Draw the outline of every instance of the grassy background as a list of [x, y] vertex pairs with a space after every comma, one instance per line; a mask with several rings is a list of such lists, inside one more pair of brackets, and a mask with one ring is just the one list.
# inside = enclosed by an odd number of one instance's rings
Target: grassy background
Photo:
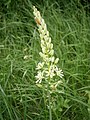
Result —
[[[52, 0], [39, 0], [38, 2], [34, 0], [15, 0], [17, 1], [9, 0], [1, 0], [0, 5], [0, 120], [49, 120], [48, 110], [44, 102], [43, 91], [35, 85], [35, 77], [36, 73], [35, 68], [38, 61], [40, 60], [39, 53], [41, 49], [40, 44], [39, 34], [38, 34], [36, 25], [34, 21], [33, 13], [32, 8], [32, 4], [38, 8], [46, 22], [50, 35], [52, 39], [52, 43], [54, 44], [55, 56], [60, 58], [59, 65], [63, 70], [65, 83], [63, 87], [64, 89], [64, 94], [57, 94], [57, 99], [55, 109], [52, 110], [53, 120], [89, 120], [90, 118], [90, 59], [90, 15], [89, 11], [90, 3], [83, 1], [82, 3], [78, 0], [56, 0], [58, 1]], [[69, 101], [67, 106], [63, 105], [65, 101]]]

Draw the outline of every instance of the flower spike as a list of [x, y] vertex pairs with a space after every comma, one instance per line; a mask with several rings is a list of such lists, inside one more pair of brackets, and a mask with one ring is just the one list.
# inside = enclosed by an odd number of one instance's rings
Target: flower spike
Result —
[[[39, 53], [40, 57], [41, 55], [42, 61], [38, 63], [36, 68], [37, 72], [36, 79], [37, 79], [36, 83], [42, 83], [42, 80], [47, 80], [49, 79], [54, 80], [55, 75], [56, 76], [59, 76], [61, 78], [63, 77], [63, 73], [61, 69], [57, 67], [57, 64], [59, 60], [59, 58], [57, 58], [55, 59], [54, 55], [53, 44], [51, 42], [51, 36], [50, 38], [49, 33], [47, 29], [47, 25], [46, 25], [44, 20], [41, 16], [40, 13], [34, 5], [33, 8], [34, 12], [33, 12], [35, 20], [37, 24], [39, 33], [40, 33], [41, 45], [41, 49], [43, 50]], [[59, 82], [57, 80], [57, 83], [61, 83]], [[56, 84], [56, 81], [54, 81], [55, 82]]]

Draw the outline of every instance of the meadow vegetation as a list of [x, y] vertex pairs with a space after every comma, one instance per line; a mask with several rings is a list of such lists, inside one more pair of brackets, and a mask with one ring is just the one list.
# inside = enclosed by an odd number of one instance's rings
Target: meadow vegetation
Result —
[[41, 88], [36, 85], [36, 67], [37, 63], [41, 60], [39, 53], [41, 50], [40, 43], [40, 39], [36, 24], [34, 18], [32, 6], [35, 5], [41, 14], [44, 19], [51, 37], [54, 48], [54, 53], [56, 58], [59, 58], [58, 66], [63, 70], [64, 77], [63, 78], [63, 85], [58, 85], [59, 92], [55, 92], [52, 99], [53, 103], [52, 112], [52, 120], [90, 120], [90, 15], [89, 11], [90, 3], [81, 5], [83, 4], [78, 0], [42, 0], [37, 1], [33, 0], [15, 0], [17, 1], [11, 0], [1, 0], [0, 5], [0, 120], [49, 120], [49, 114], [47, 105], [47, 101], [45, 97], [45, 92]]

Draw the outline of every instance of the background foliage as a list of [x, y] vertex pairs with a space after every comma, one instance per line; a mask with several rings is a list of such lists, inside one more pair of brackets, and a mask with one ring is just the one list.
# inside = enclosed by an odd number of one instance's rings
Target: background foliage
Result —
[[38, 8], [46, 22], [53, 43], [54, 44], [55, 56], [60, 58], [59, 66], [63, 69], [65, 82], [64, 86], [59, 86], [65, 89], [65, 94], [59, 93], [61, 94], [56, 94], [58, 99], [55, 104], [57, 104], [53, 110], [53, 120], [90, 120], [90, 21], [90, 1], [88, 0], [37, 0], [39, 1], [33, 0], [0, 0], [0, 119], [3, 120], [48, 120], [48, 110], [45, 103], [44, 98], [43, 91], [35, 85], [35, 77], [36, 73], [35, 69], [36, 65], [40, 58], [38, 54], [41, 49], [40, 46], [39, 34], [38, 34], [36, 25], [34, 21], [33, 13], [32, 9], [32, 5], [34, 5]]

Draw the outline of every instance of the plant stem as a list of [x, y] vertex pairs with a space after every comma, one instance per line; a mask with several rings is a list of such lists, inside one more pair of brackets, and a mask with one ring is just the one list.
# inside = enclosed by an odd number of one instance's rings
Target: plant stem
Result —
[[49, 89], [48, 91], [48, 95], [49, 107], [49, 119], [52, 120], [52, 116], [51, 105], [51, 97]]

